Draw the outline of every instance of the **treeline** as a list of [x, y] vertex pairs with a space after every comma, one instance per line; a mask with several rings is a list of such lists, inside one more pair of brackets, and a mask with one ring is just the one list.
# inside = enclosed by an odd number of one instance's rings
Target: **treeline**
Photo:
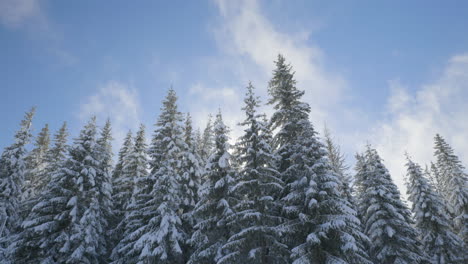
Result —
[[0, 263], [157, 263], [168, 264], [191, 263], [263, 263], [341, 263], [360, 264], [467, 263], [468, 223], [468, 200], [467, 173], [453, 150], [439, 134], [435, 138], [434, 163], [424, 169], [407, 157], [407, 184], [411, 210], [405, 203], [377, 151], [370, 146], [356, 156], [355, 175], [349, 174], [343, 154], [327, 132], [322, 140], [309, 120], [310, 106], [301, 100], [305, 92], [297, 89], [292, 68], [280, 54], [269, 87], [268, 104], [273, 106], [274, 112], [270, 118], [258, 111], [261, 103], [251, 83], [247, 86], [243, 109], [246, 118], [239, 125], [243, 127], [243, 134], [234, 146], [229, 144], [229, 128], [224, 124], [221, 111], [208, 124], [202, 133], [192, 127], [190, 115], [184, 115], [178, 110], [176, 93], [171, 88], [163, 101], [160, 114], [148, 146], [143, 124], [135, 134], [128, 133], [115, 160], [111, 148], [112, 137], [110, 121], [99, 129], [93, 117], [82, 129], [71, 145], [67, 145], [68, 131], [65, 123], [50, 140], [48, 125], [36, 136], [31, 152], [27, 146], [32, 139], [31, 130], [34, 109], [26, 114], [11, 146], [6, 147], [0, 158]]

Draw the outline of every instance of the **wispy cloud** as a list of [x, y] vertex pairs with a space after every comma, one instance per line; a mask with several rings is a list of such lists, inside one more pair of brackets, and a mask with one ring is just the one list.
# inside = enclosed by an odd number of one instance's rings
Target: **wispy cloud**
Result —
[[136, 90], [121, 82], [111, 81], [98, 88], [95, 94], [90, 96], [81, 104], [78, 115], [78, 116], [83, 122], [95, 115], [101, 123], [110, 118], [113, 130], [113, 135], [115, 139], [114, 149], [120, 147], [124, 137], [129, 130], [135, 131], [139, 128], [141, 108]]
[[39, 0], [0, 0], [0, 20], [4, 26], [14, 29], [15, 28], [19, 28], [27, 25], [28, 24], [34, 24], [40, 27], [46, 27], [46, 22], [40, 5]]
[[[263, 13], [259, 2], [254, 0], [229, 1], [221, 0], [215, 0], [219, 12], [219, 16], [212, 28], [220, 53], [216, 58], [212, 58], [206, 61], [205, 65], [208, 69], [213, 70], [213, 81], [198, 82], [192, 86], [192, 96], [207, 103], [193, 107], [197, 113], [193, 113], [195, 118], [201, 120], [205, 117], [197, 117], [197, 114], [204, 115], [208, 112], [214, 113], [219, 106], [220, 101], [225, 102], [228, 106], [223, 105], [223, 111], [229, 124], [236, 124], [244, 117], [240, 111], [245, 87], [251, 80], [262, 98], [267, 98], [267, 84], [271, 76], [275, 61], [279, 53], [283, 54], [294, 67], [299, 88], [306, 91], [305, 100], [311, 104], [312, 108], [311, 118], [321, 125], [331, 109], [343, 99], [347, 84], [339, 75], [327, 70], [324, 65], [325, 55], [320, 48], [310, 43], [309, 38], [312, 32], [281, 32]], [[230, 72], [236, 81], [231, 82], [224, 80], [219, 80], [227, 74], [224, 72]], [[239, 128], [233, 127], [233, 137], [238, 136]], [[206, 99], [208, 89], [211, 95], [213, 100]], [[265, 112], [271, 112], [270, 108], [265, 108]], [[227, 83], [230, 88], [225, 88]]]
[[411, 94], [405, 86], [398, 81], [391, 81], [390, 85], [392, 93], [388, 100], [388, 119], [378, 124], [371, 137], [376, 146], [381, 153], [393, 176], [399, 185], [403, 186], [403, 177], [405, 170], [404, 152], [408, 151], [415, 160], [423, 164], [428, 164], [433, 158], [433, 137], [438, 132], [451, 143], [455, 150], [464, 160], [468, 160], [468, 141], [466, 135], [468, 128], [468, 105], [466, 101], [468, 94], [468, 54], [461, 54], [451, 58], [442, 73], [434, 82], [424, 85], [418, 89], [416, 93]]
[[58, 59], [59, 63], [66, 66], [73, 65], [78, 62], [78, 58], [62, 46], [62, 35], [57, 31], [53, 24], [49, 20], [47, 15], [43, 8], [45, 0], [0, 0], [0, 24], [11, 30], [23, 31], [33, 39], [40, 42], [44, 42], [44, 46], [45, 50]]

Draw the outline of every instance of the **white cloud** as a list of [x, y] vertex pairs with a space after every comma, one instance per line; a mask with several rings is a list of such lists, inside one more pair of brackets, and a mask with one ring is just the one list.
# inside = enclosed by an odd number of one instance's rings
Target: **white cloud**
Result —
[[[262, 12], [260, 4], [254, 0], [229, 1], [223, 0], [216, 0], [215, 3], [219, 11], [219, 18], [213, 26], [213, 31], [221, 55], [204, 61], [204, 67], [213, 72], [211, 79], [196, 83], [192, 86], [191, 95], [197, 103], [192, 109], [195, 121], [205, 119], [207, 113], [216, 113], [218, 107], [221, 106], [227, 123], [233, 125], [232, 137], [236, 137], [241, 130], [234, 125], [243, 119], [243, 114], [240, 109], [243, 103], [244, 89], [248, 81], [252, 81], [264, 103], [267, 97], [267, 84], [275, 67], [274, 63], [279, 53], [283, 54], [293, 66], [298, 84], [298, 88], [307, 91], [304, 100], [310, 103], [312, 108], [311, 119], [321, 126], [327, 118], [330, 109], [332, 109], [343, 99], [346, 83], [341, 77], [326, 70], [324, 66], [324, 54], [320, 48], [311, 44], [309, 40], [310, 32], [301, 32], [295, 33], [279, 31], [272, 22], [268, 20]], [[236, 81], [230, 82], [225, 79], [226, 72], [231, 73]], [[262, 110], [268, 113], [272, 111], [267, 107]], [[229, 83], [227, 89], [225, 83]]]
[[468, 142], [466, 132], [468, 128], [468, 105], [465, 100], [468, 96], [468, 53], [452, 57], [440, 76], [433, 82], [419, 88], [415, 94], [410, 94], [407, 89], [397, 81], [390, 82], [392, 93], [388, 101], [388, 120], [380, 123], [373, 132], [372, 141], [379, 151], [399, 187], [403, 185], [403, 176], [406, 172], [404, 166], [404, 152], [407, 151], [415, 160], [423, 165], [433, 160], [433, 138], [436, 133], [440, 133], [452, 146], [465, 162], [468, 158]]
[[[294, 67], [299, 88], [306, 90], [306, 100], [312, 103], [312, 107], [316, 107], [317, 115], [325, 107], [339, 101], [342, 97], [346, 84], [340, 76], [327, 71], [323, 65], [324, 55], [321, 49], [308, 41], [311, 32], [290, 33], [280, 32], [262, 13], [258, 1], [234, 1], [218, 0], [217, 2], [223, 23], [220, 28], [215, 31], [220, 47], [233, 56], [243, 58], [243, 66], [250, 63], [255, 67], [260, 67], [263, 81], [268, 80], [274, 67], [273, 61], [277, 58], [278, 53], [283, 54]], [[251, 72], [247, 79], [254, 78]], [[321, 100], [315, 100], [320, 96]]]
[[140, 115], [141, 109], [136, 90], [132, 89], [125, 84], [114, 81], [111, 81], [100, 87], [94, 95], [88, 97], [80, 106], [79, 117], [82, 121], [88, 120], [91, 116], [95, 115], [100, 123], [104, 123], [109, 117], [111, 121], [113, 130], [113, 137], [115, 138], [114, 151], [117, 151], [121, 144], [127, 132], [131, 130], [135, 133], [137, 130], [140, 123]]
[[45, 22], [44, 17], [41, 10], [39, 0], [0, 0], [0, 20], [4, 26], [11, 28], [17, 28], [23, 26], [28, 23], [38, 23], [42, 26], [45, 26]]
[[60, 64], [67, 66], [73, 65], [78, 62], [78, 58], [63, 47], [62, 44], [63, 37], [60, 33], [49, 20], [43, 9], [44, 3], [45, 0], [0, 0], [0, 24], [9, 29], [14, 30], [24, 31], [35, 40], [43, 42], [46, 51], [50, 53], [59, 60]]
[[193, 121], [196, 127], [199, 127], [202, 131], [206, 125], [208, 115], [211, 114], [214, 122], [214, 119], [220, 108], [223, 116], [223, 120], [230, 129], [230, 137], [231, 143], [234, 143], [235, 141], [241, 134], [242, 129], [237, 125], [244, 117], [240, 109], [243, 103], [243, 94], [239, 94], [236, 88], [230, 87], [213, 88], [205, 86], [199, 83], [198, 83], [190, 88], [189, 95], [191, 98], [196, 97], [197, 99], [196, 103], [190, 103], [190, 112], [193, 117]]

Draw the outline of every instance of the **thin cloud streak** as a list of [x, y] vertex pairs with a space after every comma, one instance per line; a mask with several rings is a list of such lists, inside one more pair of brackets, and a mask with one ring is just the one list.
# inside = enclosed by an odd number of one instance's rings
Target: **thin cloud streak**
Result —
[[84, 122], [93, 116], [97, 116], [98, 122], [102, 123], [109, 118], [111, 119], [114, 140], [114, 150], [119, 149], [125, 136], [129, 130], [136, 132], [140, 124], [141, 104], [139, 100], [138, 95], [135, 89], [131, 89], [128, 85], [114, 81], [110, 81], [97, 89], [95, 94], [88, 97], [80, 106], [78, 114], [79, 119]]

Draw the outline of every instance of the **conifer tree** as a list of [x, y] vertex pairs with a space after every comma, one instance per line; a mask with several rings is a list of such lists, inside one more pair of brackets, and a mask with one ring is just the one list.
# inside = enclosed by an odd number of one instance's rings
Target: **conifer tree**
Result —
[[229, 238], [231, 234], [227, 221], [232, 212], [232, 199], [230, 199], [230, 189], [234, 180], [234, 172], [230, 163], [230, 159], [228, 137], [228, 129], [225, 125], [222, 119], [221, 113], [218, 113], [214, 124], [214, 135], [215, 149], [208, 160], [205, 171], [208, 188], [204, 189], [208, 192], [202, 195], [201, 200], [197, 203], [194, 213], [199, 221], [195, 227], [195, 231], [191, 239], [194, 250], [190, 258], [188, 263], [199, 264], [207, 264], [216, 263], [224, 255], [222, 247]]
[[111, 229], [110, 233], [111, 237], [112, 247], [116, 247], [122, 238], [124, 229], [123, 222], [127, 207], [130, 202], [134, 186], [133, 177], [128, 171], [124, 170], [130, 160], [129, 157], [133, 150], [133, 139], [131, 131], [129, 131], [124, 139], [121, 149], [119, 150], [117, 162], [112, 173], [112, 191], [113, 213], [110, 225]]
[[[270, 127], [272, 131], [277, 130], [273, 138], [273, 146], [276, 152], [280, 156], [279, 167], [279, 171], [282, 175], [291, 165], [290, 156], [294, 153], [293, 148], [298, 136], [303, 132], [308, 122], [308, 118], [310, 111], [310, 105], [301, 101], [304, 91], [301, 91], [296, 88], [296, 82], [294, 78], [294, 73], [291, 66], [285, 62], [285, 58], [279, 54], [276, 62], [276, 68], [273, 72], [273, 76], [269, 83], [268, 91], [271, 97], [267, 104], [273, 105], [275, 111], [272, 116], [270, 122]], [[286, 184], [290, 179], [283, 178]]]
[[430, 178], [431, 182], [435, 189], [441, 196], [442, 198], [443, 192], [442, 194], [440, 183], [439, 183], [441, 179], [440, 180], [440, 175], [438, 171], [437, 166], [432, 162], [431, 161], [430, 170], [427, 167], [426, 169]]
[[[102, 156], [101, 149], [97, 141], [97, 132], [96, 121], [93, 117], [81, 131], [79, 135], [74, 141], [73, 146], [69, 148], [68, 158], [64, 162], [57, 163], [61, 166], [52, 176], [51, 180], [38, 203], [33, 208], [27, 219], [23, 222], [22, 247], [15, 255], [18, 263], [103, 263], [106, 258], [106, 226], [103, 226], [103, 207], [107, 202], [100, 201], [103, 181], [99, 178]], [[59, 139], [54, 148], [57, 156], [61, 156], [62, 143], [66, 133], [61, 129]], [[36, 249], [31, 251], [27, 248]]]
[[367, 179], [369, 178], [370, 170], [368, 167], [364, 153], [355, 153], [356, 164], [354, 169], [356, 173], [354, 176], [354, 181], [355, 183], [353, 191], [357, 208], [358, 215], [364, 225], [364, 221], [363, 217], [367, 211], [366, 204], [362, 203], [361, 199], [362, 197], [362, 193], [366, 191], [369, 186], [366, 184], [368, 183]]
[[439, 177], [440, 190], [448, 205], [449, 210], [453, 216], [453, 226], [460, 238], [462, 238], [466, 245], [468, 242], [468, 177], [464, 170], [465, 169], [449, 144], [438, 134], [435, 137], [435, 149], [436, 165]]
[[[134, 248], [135, 243], [141, 234], [140, 229], [143, 225], [143, 221], [145, 217], [143, 209], [148, 198], [149, 193], [148, 189], [149, 183], [148, 170], [147, 149], [144, 125], [140, 125], [140, 128], [135, 137], [134, 142], [124, 159], [121, 178], [126, 180], [122, 182], [122, 187], [127, 184], [124, 192], [122, 188], [123, 197], [131, 194], [123, 211], [124, 216], [118, 224], [115, 230], [116, 234], [121, 234], [121, 237], [117, 236], [120, 240], [116, 247], [113, 249], [111, 258], [117, 263], [124, 264], [137, 262], [139, 253]], [[133, 187], [132, 190], [128, 190], [129, 185]]]
[[[129, 173], [130, 171], [124, 170], [130, 160], [130, 156], [133, 151], [134, 146], [132, 134], [129, 130], [124, 140], [123, 144], [118, 154], [118, 159], [112, 174], [112, 198], [114, 210], [113, 209], [114, 219], [115, 225], [121, 222], [125, 214], [126, 208], [130, 201], [132, 195], [133, 189], [133, 175]], [[122, 229], [118, 231], [116, 231], [116, 235], [121, 234]]]
[[249, 83], [244, 101], [245, 105], [242, 109], [246, 113], [246, 118], [240, 125], [245, 127], [244, 134], [237, 143], [236, 160], [240, 166], [236, 183], [233, 187], [231, 192], [235, 194], [238, 200], [234, 208], [234, 214], [230, 219], [237, 232], [231, 236], [223, 248], [228, 253], [217, 262], [219, 263], [287, 263], [289, 252], [286, 245], [280, 242], [281, 234], [279, 226], [282, 222], [279, 213], [280, 206], [278, 197], [283, 188], [283, 183], [279, 178], [279, 173], [276, 169], [277, 157], [273, 153], [271, 146], [271, 134], [263, 115], [258, 114], [259, 100], [254, 93], [254, 87]]
[[343, 194], [347, 197], [348, 201], [352, 203], [354, 208], [355, 204], [354, 197], [352, 197], [352, 180], [350, 174], [348, 173], [349, 167], [346, 163], [345, 157], [340, 148], [334, 141], [331, 135], [331, 133], [326, 126], [324, 132], [325, 145], [327, 152], [327, 156], [330, 162], [331, 168], [334, 173], [340, 177], [340, 179], [343, 183], [342, 190]]
[[26, 146], [29, 142], [31, 137], [31, 128], [32, 120], [36, 108], [32, 108], [25, 116], [20, 125], [20, 129], [15, 134], [15, 142], [4, 150], [0, 158], [0, 258], [7, 259], [9, 254], [7, 250], [21, 222], [20, 208], [20, 204], [26, 171], [25, 160], [27, 156]]
[[183, 212], [182, 218], [183, 222], [183, 227], [189, 238], [193, 232], [193, 228], [195, 224], [195, 220], [192, 213], [195, 206], [199, 199], [198, 193], [200, 186], [202, 171], [200, 163], [201, 163], [201, 159], [198, 153], [193, 131], [191, 117], [188, 113], [185, 120], [184, 135], [184, 140], [186, 147], [183, 152], [181, 170], [182, 175], [181, 182], [181, 208]]
[[412, 222], [410, 211], [400, 198], [400, 194], [376, 150], [368, 146], [365, 155], [358, 160], [359, 170], [356, 179], [356, 184], [358, 192], [358, 200], [363, 221], [365, 232], [371, 241], [370, 250], [370, 254], [376, 263], [421, 263], [425, 258], [420, 248], [420, 244], [416, 239], [418, 235], [417, 231], [411, 226]]
[[111, 223], [114, 219], [113, 211], [112, 188], [112, 170], [113, 163], [112, 140], [112, 132], [110, 119], [108, 119], [101, 131], [100, 136], [97, 140], [97, 155], [99, 164], [96, 173], [96, 179], [97, 197], [92, 201], [94, 206], [90, 212], [90, 221], [100, 221], [97, 223], [90, 223], [94, 225], [98, 224], [101, 234], [98, 234], [98, 238], [104, 240], [100, 246], [105, 246], [106, 257], [113, 245], [109, 240], [111, 237]]
[[441, 196], [434, 191], [433, 188], [423, 174], [421, 167], [408, 158], [406, 165], [407, 169], [408, 191], [409, 199], [412, 203], [412, 210], [414, 214], [415, 222], [415, 226], [418, 230], [423, 247], [423, 250], [427, 253], [432, 264], [461, 263], [465, 263], [462, 256], [466, 253], [463, 248], [463, 243], [461, 239], [451, 231], [449, 218]]
[[47, 157], [47, 165], [48, 163], [47, 172], [47, 180], [45, 180], [45, 185], [47, 186], [51, 179], [51, 176], [59, 170], [66, 157], [68, 145], [67, 144], [68, 132], [67, 128], [67, 124], [68, 123], [64, 122], [58, 131], [54, 135], [53, 140], [53, 144], [49, 150]]
[[270, 123], [271, 129], [277, 131], [273, 139], [273, 146], [280, 157], [279, 166], [279, 171], [285, 184], [282, 194], [284, 216], [288, 219], [284, 226], [285, 241], [292, 250], [291, 259], [292, 263], [318, 263], [335, 262], [368, 263], [368, 259], [363, 246], [360, 242], [366, 239], [360, 230], [360, 223], [352, 207], [341, 192], [339, 187], [343, 185], [339, 177], [333, 173], [324, 147], [320, 142], [313, 128], [308, 119], [310, 108], [308, 104], [301, 101], [304, 91], [297, 90], [291, 66], [286, 64], [283, 56], [279, 55], [276, 64], [273, 77], [269, 84], [270, 102], [275, 110]]
[[[57, 205], [57, 201], [51, 202], [48, 200], [55, 196], [51, 195], [50, 189], [52, 186], [53, 175], [57, 174], [63, 163], [66, 157], [68, 131], [65, 122], [60, 129], [55, 133], [52, 146], [47, 153], [47, 166], [44, 174], [47, 178], [43, 180], [45, 185], [35, 200], [31, 201], [31, 210], [22, 225], [24, 228], [19, 235], [14, 250], [14, 260], [19, 263], [39, 263], [42, 261], [45, 263], [53, 263], [52, 256], [47, 260], [48, 253], [47, 248], [49, 239], [47, 236], [52, 229], [50, 224], [54, 216], [54, 211]], [[57, 215], [60, 211], [55, 211]]]
[[[270, 97], [268, 104], [272, 105], [275, 111], [270, 120], [270, 130], [277, 132], [273, 135], [272, 144], [275, 155], [279, 157], [277, 168], [280, 174], [280, 179], [285, 183], [284, 188], [279, 198], [283, 199], [283, 207], [282, 211], [285, 218], [290, 220], [297, 219], [303, 207], [305, 195], [300, 189], [309, 183], [301, 182], [301, 187], [297, 186], [295, 182], [309, 172], [309, 164], [293, 164], [308, 159], [308, 153], [303, 153], [300, 146], [303, 142], [299, 142], [300, 135], [305, 132], [306, 128], [309, 124], [308, 117], [310, 110], [309, 105], [301, 101], [304, 92], [297, 89], [291, 65], [285, 63], [285, 59], [282, 55], [278, 55], [275, 68], [272, 79], [270, 80], [268, 90]], [[289, 234], [284, 237], [283, 241], [291, 248], [297, 246], [300, 242], [295, 237], [293, 230], [299, 231], [293, 228], [289, 228]], [[294, 183], [298, 193], [297, 197], [291, 194]], [[296, 155], [300, 160], [293, 160], [291, 156]], [[301, 169], [307, 171], [297, 171]], [[300, 150], [300, 154], [296, 152]], [[299, 205], [298, 209], [295, 205]]]
[[67, 206], [70, 210], [70, 230], [69, 241], [64, 241], [64, 247], [70, 246], [65, 255], [67, 259], [67, 263], [80, 263], [84, 262], [95, 263], [103, 262], [106, 258], [106, 238], [108, 213], [111, 207], [109, 200], [110, 196], [109, 183], [110, 178], [108, 174], [111, 157], [109, 150], [110, 142], [111, 138], [110, 133], [110, 123], [106, 122], [99, 139], [97, 139], [97, 130], [95, 117], [85, 127], [81, 132], [73, 147], [70, 150], [70, 158], [65, 165], [65, 169], [62, 171], [64, 179], [71, 176], [76, 184], [70, 191], [73, 195], [68, 201]]
[[361, 223], [353, 206], [342, 191], [343, 183], [338, 175], [334, 173], [327, 157], [327, 152], [313, 128], [309, 123], [309, 127], [297, 139], [296, 149], [291, 156], [292, 165], [287, 172], [291, 175], [295, 175], [296, 179], [286, 186], [287, 194], [283, 199], [286, 205], [285, 210], [290, 218], [285, 227], [292, 248], [291, 263], [371, 263], [365, 249], [364, 243], [369, 239], [362, 233]]
[[180, 191], [181, 173], [181, 159], [183, 151], [186, 148], [183, 137], [183, 129], [181, 124], [183, 117], [177, 108], [177, 97], [174, 90], [171, 88], [163, 102], [163, 106], [157, 123], [150, 150], [151, 162], [151, 173], [150, 177], [153, 184], [150, 189], [141, 209], [143, 213], [142, 225], [138, 230], [138, 238], [134, 244], [133, 249], [138, 257], [138, 262], [145, 263], [149, 262], [166, 263], [184, 263], [183, 249], [186, 236], [182, 228], [181, 215], [181, 195]]
[[[50, 139], [49, 128], [47, 123], [42, 129], [38, 135], [35, 142], [34, 147], [28, 155], [26, 159], [26, 165], [27, 171], [25, 179], [25, 186], [23, 195], [23, 199], [27, 204], [29, 200], [33, 200], [42, 190], [48, 182], [48, 172], [47, 174], [48, 159], [47, 155], [49, 150]], [[26, 215], [30, 208], [26, 208]]]
[[212, 152], [214, 147], [214, 140], [212, 118], [211, 113], [208, 117], [207, 124], [202, 134], [199, 142], [198, 143], [199, 150], [199, 154], [203, 162], [206, 163]]

